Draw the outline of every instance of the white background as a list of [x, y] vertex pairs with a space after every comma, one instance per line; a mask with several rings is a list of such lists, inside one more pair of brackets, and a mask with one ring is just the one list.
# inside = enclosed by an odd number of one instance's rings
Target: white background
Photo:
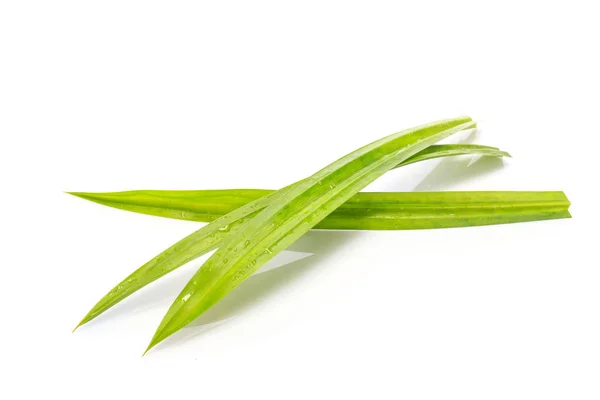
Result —
[[[0, 398], [119, 398], [261, 398], [554, 399], [597, 399], [600, 395], [600, 273], [597, 253], [599, 108], [598, 13], [592, 1], [417, 2], [243, 1], [5, 1], [0, 2], [0, 45], [1, 303], [0, 363], [3, 368]], [[227, 298], [206, 322], [187, 329], [140, 358], [164, 312], [203, 258], [160, 280], [71, 335], [71, 329], [96, 301], [123, 276], [201, 225], [122, 212], [71, 197], [62, 191], [111, 191], [132, 189], [277, 188], [307, 176], [337, 158], [384, 135], [425, 122], [466, 114], [481, 122], [477, 137], [456, 139], [497, 146], [513, 154], [508, 161], [457, 159], [419, 165], [392, 172], [372, 185], [372, 190], [564, 190], [571, 200], [573, 219], [513, 225], [428, 231], [308, 233], [292, 249], [315, 255], [253, 277]]]

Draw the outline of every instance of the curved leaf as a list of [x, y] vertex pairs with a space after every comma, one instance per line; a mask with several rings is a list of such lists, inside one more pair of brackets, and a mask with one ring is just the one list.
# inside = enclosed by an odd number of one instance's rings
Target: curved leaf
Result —
[[463, 117], [434, 123], [393, 134], [361, 148], [343, 157], [304, 180], [286, 189], [276, 192], [269, 205], [241, 227], [237, 233], [228, 237], [219, 248], [203, 265], [192, 278], [171, 306], [158, 328], [146, 351], [194, 320], [242, 282], [265, 263], [286, 248], [356, 193], [383, 174], [418, 152], [458, 131], [475, 127], [470, 118]]
[[[175, 215], [188, 218], [193, 215], [212, 215], [216, 220], [184, 238], [155, 257], [121, 281], [93, 306], [75, 328], [87, 323], [135, 292], [184, 264], [216, 248], [230, 235], [238, 231], [240, 227], [269, 204], [275, 191], [243, 189], [242, 190], [200, 191], [142, 191], [87, 195], [77, 194], [100, 203], [130, 210], [142, 210], [147, 213], [151, 210], [163, 213], [163, 216]], [[440, 145], [435, 148], [448, 154], [471, 154], [475, 151], [489, 151], [495, 148], [483, 146], [465, 148], [464, 145]], [[349, 229], [359, 229], [361, 219], [354, 219], [345, 213], [331, 221], [337, 226], [350, 225]], [[407, 220], [401, 214], [395, 217], [398, 226]], [[422, 160], [430, 159], [436, 153], [432, 151], [424, 153]], [[372, 227], [377, 226], [373, 218], [369, 218], [365, 223]], [[380, 221], [386, 226], [392, 226], [389, 218], [384, 218]], [[382, 201], [390, 201], [389, 195], [383, 194]], [[223, 209], [235, 205], [224, 215]], [[408, 159], [416, 163], [414, 156]], [[407, 230], [410, 224], [404, 224]], [[371, 208], [371, 213], [377, 210]], [[373, 200], [378, 201], [376, 196]]]
[[[251, 189], [227, 189], [225, 190], [182, 190], [178, 191], [156, 190], [145, 190], [118, 192], [98, 193], [72, 192], [71, 194], [97, 203], [116, 208], [150, 215], [201, 222], [209, 222], [238, 208], [245, 204], [274, 192], [273, 190]], [[465, 155], [474, 155], [500, 157], [511, 156], [507, 153], [490, 146], [450, 144], [446, 145], [433, 145], [425, 149], [401, 163], [397, 167], [441, 157]], [[363, 193], [358, 193], [349, 200], [363, 202], [365, 197]], [[323, 222], [327, 225], [327, 221], [346, 207], [343, 205]], [[368, 201], [363, 208], [372, 208]], [[371, 223], [372, 229], [378, 229], [376, 225]], [[357, 229], [341, 227], [335, 229]], [[365, 196], [370, 199], [377, 200], [370, 196]], [[403, 200], [400, 194], [399, 202]], [[320, 223], [316, 228], [322, 228]]]

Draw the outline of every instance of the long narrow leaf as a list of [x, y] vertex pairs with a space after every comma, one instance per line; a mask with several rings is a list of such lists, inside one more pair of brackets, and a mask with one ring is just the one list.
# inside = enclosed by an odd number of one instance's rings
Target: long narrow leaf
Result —
[[[249, 220], [270, 203], [274, 191], [258, 190], [236, 190], [234, 195], [229, 191], [187, 191], [179, 192], [157, 191], [127, 192], [103, 194], [75, 194], [87, 199], [115, 207], [158, 215], [185, 218], [204, 218], [209, 215], [211, 220], [217, 219], [173, 245], [129, 275], [98, 301], [80, 322], [76, 328], [90, 321], [124, 299], [147, 285], [188, 262], [216, 248], [230, 235], [235, 233]], [[446, 155], [468, 154], [495, 151], [494, 155], [502, 156], [507, 154], [487, 146], [463, 145], [440, 145], [434, 148]], [[433, 158], [436, 153], [432, 151], [422, 152], [406, 160], [411, 162], [422, 161]], [[346, 213], [333, 220], [334, 224], [350, 220]], [[371, 226], [376, 226], [372, 218], [364, 222]], [[387, 226], [391, 226], [389, 219], [381, 221]], [[354, 223], [355, 228], [361, 225], [358, 218]], [[400, 215], [396, 220], [400, 222], [405, 221]], [[386, 195], [385, 201], [394, 201]], [[197, 207], [205, 207], [202, 211]]]
[[[570, 217], [568, 210], [570, 203], [563, 192], [483, 191], [470, 191], [466, 192], [359, 192], [316, 225], [313, 229], [344, 230], [406, 230], [447, 228], [511, 223], [564, 218]], [[159, 195], [135, 192], [128, 194], [128, 198], [134, 198], [138, 206], [160, 210], [161, 216], [184, 214], [186, 220], [207, 222], [232, 211], [250, 202], [275, 192], [268, 190], [231, 189], [227, 190], [185, 191], [159, 191]], [[156, 206], [159, 197], [172, 199], [180, 196], [176, 206], [168, 203], [160, 208]], [[131, 205], [128, 201], [122, 201], [122, 208], [129, 210]]]
[[[101, 193], [72, 192], [73, 195], [104, 205], [124, 210], [164, 217], [203, 222], [209, 222], [236, 209], [241, 206], [273, 192], [272, 190], [252, 189], [230, 189], [228, 190], [191, 190], [185, 191], [147, 190]], [[475, 145], [447, 144], [449, 145], [432, 145], [399, 164], [397, 167], [441, 157], [468, 155], [503, 157], [510, 155], [494, 147]], [[349, 200], [363, 201], [363, 193], [359, 193]], [[325, 225], [328, 220], [339, 211], [345, 209], [343, 205], [324, 221]], [[363, 204], [365, 209], [373, 208], [372, 204], [368, 202]], [[377, 201], [371, 196], [366, 196], [372, 201]], [[378, 229], [376, 225], [371, 224], [372, 229]], [[386, 196], [388, 202], [395, 201]], [[355, 229], [341, 227], [337, 229]], [[316, 228], [322, 228], [321, 223]], [[400, 197], [398, 201], [404, 200]]]
[[241, 227], [237, 233], [228, 237], [217, 251], [206, 261], [189, 282], [171, 306], [158, 328], [147, 349], [151, 348], [195, 319], [246, 279], [261, 266], [295, 241], [363, 188], [404, 160], [435, 143], [461, 130], [472, 128], [476, 125], [468, 118], [459, 118], [426, 125], [397, 133], [374, 142], [345, 156], [297, 184], [272, 194], [278, 198], [272, 200], [267, 207]]
[[351, 199], [318, 224], [315, 228], [324, 229], [399, 230], [430, 229], [490, 225], [565, 218], [571, 218], [568, 210], [570, 203], [563, 192], [513, 192], [489, 191], [487, 192], [425, 192], [403, 193], [363, 193]]

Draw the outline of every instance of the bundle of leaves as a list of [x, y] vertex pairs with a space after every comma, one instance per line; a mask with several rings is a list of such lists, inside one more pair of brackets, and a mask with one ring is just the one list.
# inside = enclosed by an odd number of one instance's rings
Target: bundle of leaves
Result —
[[312, 229], [396, 230], [462, 227], [569, 218], [569, 202], [563, 192], [512, 192], [502, 191], [390, 193], [359, 192], [365, 187], [390, 170], [410, 164], [441, 157], [467, 155], [505, 157], [510, 155], [494, 147], [475, 145], [434, 144], [456, 133], [475, 128], [476, 124], [467, 116], [431, 123], [392, 134], [369, 144], [337, 160], [309, 177], [278, 190], [246, 189], [178, 191], [145, 190], [107, 193], [71, 192], [76, 196], [108, 206], [144, 214], [209, 223], [164, 251], [129, 275], [105, 295], [82, 320], [77, 327], [90, 321], [138, 290], [188, 262], [213, 250], [217, 249], [197, 271], [174, 301], [156, 331], [146, 351], [196, 319], [275, 256]]

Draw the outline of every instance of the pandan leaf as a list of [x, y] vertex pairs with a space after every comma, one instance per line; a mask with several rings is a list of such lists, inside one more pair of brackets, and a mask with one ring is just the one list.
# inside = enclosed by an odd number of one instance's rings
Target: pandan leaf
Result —
[[390, 230], [427, 229], [491, 225], [565, 218], [571, 218], [568, 210], [570, 203], [563, 192], [540, 192], [475, 191], [471, 192], [422, 192], [400, 193], [359, 193], [318, 224], [315, 228], [324, 229]]
[[[446, 228], [490, 225], [564, 218], [570, 218], [568, 210], [570, 203], [563, 192], [487, 191], [468, 191], [464, 192], [359, 192], [316, 225], [313, 229], [344, 230], [406, 230]], [[180, 194], [181, 199], [176, 208], [171, 208], [167, 205], [160, 209], [164, 215], [182, 213], [180, 207], [185, 207], [186, 220], [208, 222], [208, 214], [211, 220], [242, 206], [248, 202], [275, 192], [266, 190], [230, 189], [226, 190], [185, 191], [160, 191], [170, 198]], [[140, 197], [136, 193], [131, 195], [144, 207], [156, 207], [156, 195]], [[123, 202], [123, 208], [129, 210], [130, 203]]]
[[[71, 192], [70, 194], [104, 205], [129, 211], [170, 218], [204, 222], [209, 222], [238, 208], [243, 205], [274, 192], [273, 190], [251, 189], [230, 189], [228, 190], [191, 190], [185, 191], [149, 190], [143, 190], [119, 192], [99, 193]], [[397, 165], [396, 168], [417, 162], [441, 157], [465, 155], [472, 155], [502, 157], [511, 155], [494, 147], [475, 145], [447, 144], [449, 145], [432, 145]], [[363, 201], [361, 192], [349, 200]], [[339, 211], [345, 208], [343, 204], [332, 216], [327, 217], [324, 223]], [[364, 208], [372, 208], [371, 204], [365, 203]], [[394, 201], [388, 197], [386, 201]], [[337, 229], [347, 229], [342, 227]], [[320, 223], [317, 228], [321, 227]]]
[[[219, 246], [226, 237], [237, 232], [239, 228], [269, 204], [275, 191], [259, 190], [251, 190], [195, 191], [143, 191], [94, 194], [72, 193], [79, 196], [99, 203], [129, 210], [158, 215], [192, 219], [205, 218], [210, 215], [210, 219], [214, 221], [188, 236], [166, 250], [139, 268], [114, 287], [99, 301], [94, 306], [80, 322], [75, 329], [95, 318], [116, 304], [145, 286], [192, 260], [203, 255]], [[470, 145], [439, 145], [434, 148], [447, 155], [468, 154], [478, 154], [494, 150], [497, 157], [508, 154], [491, 147]], [[422, 154], [421, 161], [434, 158], [435, 152], [422, 152], [408, 159], [411, 163], [418, 161], [417, 157]], [[350, 221], [346, 212], [332, 222], [339, 225], [341, 221]], [[397, 227], [407, 220], [402, 215], [396, 215]], [[380, 218], [382, 226], [391, 226], [390, 219]], [[363, 221], [372, 227], [378, 225], [371, 219]], [[356, 227], [360, 226], [360, 220], [350, 222]], [[384, 194], [387, 203], [394, 200]], [[358, 194], [358, 203], [364, 194]], [[376, 196], [371, 202], [378, 201]], [[393, 217], [393, 211], [388, 215]], [[419, 219], [414, 221], [422, 223]]]
[[461, 130], [476, 127], [470, 118], [463, 117], [434, 123], [393, 134], [361, 148], [343, 157], [306, 179], [274, 193], [268, 206], [245, 224], [234, 234], [228, 237], [219, 248], [203, 265], [192, 278], [174, 302], [161, 322], [146, 351], [171, 335], [198, 317], [268, 261], [295, 241], [363, 188], [404, 160], [435, 143]]

